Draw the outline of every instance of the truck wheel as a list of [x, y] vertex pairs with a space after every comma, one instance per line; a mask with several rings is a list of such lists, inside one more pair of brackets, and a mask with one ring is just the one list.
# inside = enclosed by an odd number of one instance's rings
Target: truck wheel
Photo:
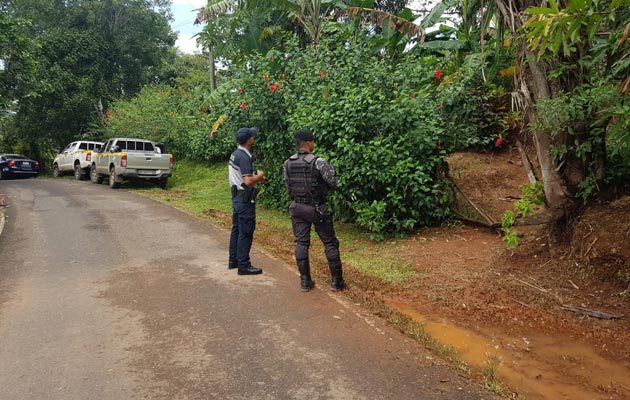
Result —
[[103, 182], [104, 178], [100, 175], [97, 173], [95, 165], [92, 165], [91, 168], [90, 174], [92, 183], [96, 184], [100, 184]]
[[115, 169], [113, 167], [110, 169], [109, 180], [109, 184], [110, 188], [115, 189], [120, 187], [120, 183], [116, 181]]
[[165, 189], [167, 188], [168, 178], [163, 178], [158, 181], [158, 185], [161, 189]]
[[79, 164], [77, 162], [74, 167], [74, 177], [76, 181], [82, 180], [84, 176], [83, 174], [83, 170], [81, 169]]
[[59, 168], [58, 164], [54, 164], [53, 167], [53, 177], [58, 178], [62, 176], [62, 174]]

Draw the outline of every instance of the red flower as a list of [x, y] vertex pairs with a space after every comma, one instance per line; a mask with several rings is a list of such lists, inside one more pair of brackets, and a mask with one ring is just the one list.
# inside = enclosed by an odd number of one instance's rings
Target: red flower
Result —
[[495, 146], [498, 147], [502, 145], [503, 141], [502, 137], [498, 137], [495, 142]]
[[243, 104], [242, 102], [240, 106], [244, 111], [247, 107], [247, 104], [243, 102]]
[[279, 89], [280, 87], [279, 83], [276, 82], [275, 84], [269, 86], [269, 90], [273, 92], [274, 91]]
[[243, 91], [242, 87], [239, 87], [235, 90], [239, 93], [243, 93]]
[[443, 74], [442, 70], [440, 69], [438, 69], [436, 70], [434, 75], [437, 80], [440, 80], [442, 78]]
[[269, 81], [269, 78], [266, 74], [265, 76], [264, 74], [263, 79], [265, 82]]
[[319, 72], [320, 79], [321, 77], [322, 79], [325, 75], [325, 72], [324, 71], [320, 69]]
[[412, 93], [408, 96], [411, 98], [416, 98], [417, 94], [416, 93]]

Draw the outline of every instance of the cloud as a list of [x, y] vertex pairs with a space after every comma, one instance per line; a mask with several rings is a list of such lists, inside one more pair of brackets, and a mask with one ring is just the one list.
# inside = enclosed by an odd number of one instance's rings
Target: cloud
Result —
[[175, 45], [179, 50], [185, 53], [190, 54], [201, 53], [201, 48], [197, 46], [196, 39], [190, 36], [182, 35], [180, 34], [177, 39]]
[[193, 36], [202, 30], [203, 26], [193, 24], [196, 16], [196, 10], [207, 5], [207, 0], [173, 0], [171, 8], [174, 18], [171, 22], [171, 27], [174, 32], [177, 32], [178, 36], [175, 45], [182, 52], [190, 54], [202, 51], [197, 47], [196, 40]]

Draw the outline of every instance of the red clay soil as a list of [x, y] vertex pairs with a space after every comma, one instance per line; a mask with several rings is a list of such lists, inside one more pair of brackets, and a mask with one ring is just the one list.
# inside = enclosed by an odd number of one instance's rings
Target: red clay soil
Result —
[[[544, 373], [538, 373], [530, 383], [517, 373], [504, 377], [511, 390], [531, 399], [543, 398], [600, 399], [630, 399], [630, 234], [630, 196], [612, 202], [591, 207], [572, 224], [572, 230], [564, 244], [550, 247], [543, 227], [523, 229], [519, 248], [507, 250], [498, 233], [490, 230], [466, 226], [425, 230], [412, 237], [400, 257], [414, 260], [419, 277], [391, 290], [387, 297], [430, 319], [446, 321], [486, 337], [521, 338], [530, 347], [528, 338], [537, 337], [541, 348], [547, 339], [560, 343], [579, 344], [580, 348], [562, 350], [560, 345], [554, 345], [558, 352], [537, 353], [529, 348], [517, 350], [521, 359], [530, 358], [537, 360], [529, 369], [564, 371], [560, 378], [569, 378], [558, 387], [548, 390], [535, 388], [535, 382], [543, 379]], [[521, 194], [520, 186], [528, 181], [517, 152], [500, 154], [460, 153], [449, 158], [451, 174], [466, 195], [497, 221]], [[623, 318], [601, 319], [567, 309], [578, 306], [583, 312], [598, 311], [603, 316], [627, 316]]]

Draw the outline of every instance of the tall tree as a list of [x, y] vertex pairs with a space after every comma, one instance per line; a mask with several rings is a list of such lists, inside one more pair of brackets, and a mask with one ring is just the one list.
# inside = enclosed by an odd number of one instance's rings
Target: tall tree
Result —
[[67, 142], [88, 131], [89, 125], [103, 115], [109, 103], [117, 97], [134, 95], [144, 84], [158, 80], [162, 64], [176, 55], [173, 46], [175, 37], [168, 24], [170, 0], [71, 0], [59, 1], [37, 0], [5, 0], [2, 5], [10, 16], [31, 21], [29, 34], [38, 47], [36, 57], [39, 62], [37, 72], [38, 82], [37, 95], [18, 98], [17, 126], [23, 136], [40, 149], [63, 146]]
[[32, 94], [36, 78], [35, 71], [37, 63], [34, 56], [35, 48], [35, 44], [32, 39], [28, 34], [30, 24], [28, 20], [14, 18], [3, 12], [0, 16], [0, 112], [5, 110], [11, 106], [14, 100]]

